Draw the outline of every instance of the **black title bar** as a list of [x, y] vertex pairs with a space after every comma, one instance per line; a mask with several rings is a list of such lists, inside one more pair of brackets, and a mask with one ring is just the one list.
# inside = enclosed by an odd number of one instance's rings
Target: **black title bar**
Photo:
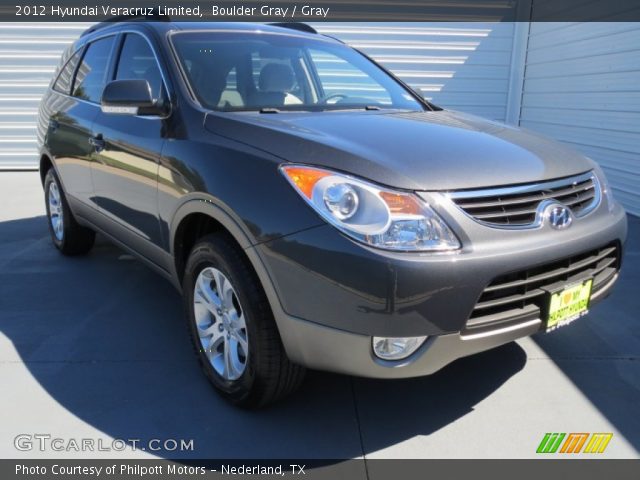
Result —
[[324, 21], [401, 22], [451, 21], [456, 22], [507, 22], [622, 21], [640, 21], [640, 0], [401, 0], [327, 0], [298, 2], [289, 0], [157, 0], [56, 0], [0, 0], [0, 22], [95, 22], [108, 20], [114, 17], [133, 16], [144, 17], [155, 14], [168, 15], [173, 21], [252, 21], [267, 22], [280, 21], [311, 22]]

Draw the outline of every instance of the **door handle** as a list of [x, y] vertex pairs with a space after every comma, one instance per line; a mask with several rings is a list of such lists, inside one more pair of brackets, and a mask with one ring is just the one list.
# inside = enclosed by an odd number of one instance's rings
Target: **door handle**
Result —
[[93, 147], [97, 153], [100, 153], [105, 148], [106, 144], [100, 133], [99, 135], [92, 137], [91, 136], [88, 140], [89, 144]]

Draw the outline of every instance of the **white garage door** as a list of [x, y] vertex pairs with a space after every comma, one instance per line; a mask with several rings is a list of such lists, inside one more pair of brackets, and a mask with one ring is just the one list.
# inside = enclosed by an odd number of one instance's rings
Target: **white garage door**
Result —
[[35, 136], [35, 123], [39, 100], [50, 80], [62, 52], [90, 24], [64, 23], [41, 23], [37, 24], [17, 23], [0, 23], [0, 168], [22, 169], [34, 167], [37, 163]]
[[[425, 96], [440, 105], [476, 114], [497, 120], [505, 120], [514, 24], [452, 23], [409, 24], [405, 23], [379, 23], [373, 24], [323, 23], [313, 25], [321, 32], [337, 37], [359, 48], [392, 70], [408, 83], [422, 90]], [[50, 79], [61, 53], [90, 24], [56, 23], [26, 24], [22, 23], [0, 24], [0, 168], [8, 169], [33, 168], [37, 166], [35, 139], [35, 118], [39, 100]]]
[[640, 215], [640, 97], [640, 23], [588, 23], [584, 24], [532, 23], [530, 32], [521, 115], [521, 125], [536, 130], [572, 145], [599, 162], [603, 167], [613, 187], [615, 196], [622, 202], [630, 213]]

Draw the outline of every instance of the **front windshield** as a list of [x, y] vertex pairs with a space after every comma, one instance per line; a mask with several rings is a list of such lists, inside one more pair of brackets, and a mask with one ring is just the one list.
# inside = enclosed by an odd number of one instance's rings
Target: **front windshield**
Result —
[[221, 111], [273, 109], [282, 110], [311, 110], [369, 108], [385, 108], [423, 110], [423, 106], [402, 86], [373, 63], [357, 52], [332, 40], [315, 39], [293, 34], [258, 32], [179, 32], [172, 35], [171, 39], [180, 62], [195, 95], [204, 107]]

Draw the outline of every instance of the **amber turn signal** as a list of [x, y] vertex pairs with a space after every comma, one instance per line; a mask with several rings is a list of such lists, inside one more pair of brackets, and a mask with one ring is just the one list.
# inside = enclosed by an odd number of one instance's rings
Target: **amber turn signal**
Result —
[[313, 187], [322, 178], [330, 175], [330, 173], [316, 169], [298, 166], [286, 166], [281, 168], [293, 183], [308, 199], [312, 198]]

